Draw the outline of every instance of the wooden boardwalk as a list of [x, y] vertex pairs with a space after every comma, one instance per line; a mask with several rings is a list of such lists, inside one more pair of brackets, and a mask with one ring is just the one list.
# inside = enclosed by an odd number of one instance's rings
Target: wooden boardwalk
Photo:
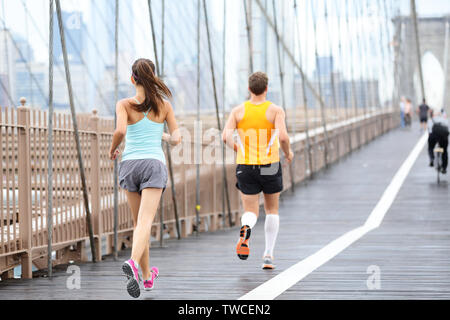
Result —
[[[302, 260], [313, 254], [348, 231], [363, 225], [394, 176], [421, 136], [415, 127], [412, 131], [395, 130], [375, 140], [328, 169], [316, 175], [315, 179], [299, 186], [294, 195], [287, 193], [283, 196], [280, 211], [280, 232], [275, 254], [277, 269], [273, 271], [264, 271], [260, 269], [264, 245], [264, 214], [252, 232], [250, 259], [246, 261], [238, 260], [234, 251], [238, 235], [238, 228], [203, 234], [179, 241], [173, 240], [166, 242], [166, 248], [155, 247], [151, 251], [151, 264], [160, 267], [161, 273], [154, 291], [149, 293], [142, 292], [140, 299], [212, 300], [237, 299]], [[434, 171], [429, 167], [425, 148], [415, 163], [398, 195], [379, 228], [366, 234], [335, 257], [309, 274], [305, 278], [277, 297], [277, 299], [450, 299], [450, 194], [448, 188], [448, 175], [438, 187]], [[67, 266], [58, 268], [52, 280], [45, 278], [36, 278], [32, 280], [10, 280], [0, 283], [0, 299], [130, 299], [125, 289], [125, 280], [121, 272], [122, 261], [128, 258], [129, 251], [124, 251], [117, 262], [109, 257], [97, 264], [81, 264], [81, 289], [68, 290], [66, 284], [70, 274], [66, 273]], [[380, 289], [370, 291], [366, 283], [369, 276], [367, 270], [370, 265], [380, 269]]]

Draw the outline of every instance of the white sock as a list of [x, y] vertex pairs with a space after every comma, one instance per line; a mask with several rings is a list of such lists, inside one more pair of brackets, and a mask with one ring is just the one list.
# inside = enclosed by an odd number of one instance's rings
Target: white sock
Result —
[[273, 258], [273, 252], [279, 229], [279, 215], [272, 214], [268, 214], [266, 215], [265, 224], [265, 241], [266, 247], [265, 251], [264, 256], [272, 256]]
[[257, 217], [255, 213], [249, 212], [245, 212], [241, 218], [241, 225], [243, 226], [247, 225], [251, 228], [253, 228], [255, 225], [257, 221]]

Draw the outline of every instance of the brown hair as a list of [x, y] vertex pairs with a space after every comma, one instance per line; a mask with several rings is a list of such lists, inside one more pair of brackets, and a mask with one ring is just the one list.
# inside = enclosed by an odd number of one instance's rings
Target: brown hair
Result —
[[134, 104], [133, 107], [140, 112], [147, 112], [150, 108], [154, 112], [156, 116], [159, 116], [161, 105], [163, 102], [164, 97], [171, 98], [172, 94], [169, 88], [164, 83], [164, 82], [155, 75], [155, 65], [150, 59], [137, 59], [132, 67], [132, 75], [136, 85], [140, 85], [143, 86], [145, 93], [145, 100], [140, 104]]
[[266, 73], [261, 72], [257, 72], [252, 74], [249, 78], [249, 88], [252, 93], [256, 95], [260, 95], [264, 93], [268, 86], [268, 77]]

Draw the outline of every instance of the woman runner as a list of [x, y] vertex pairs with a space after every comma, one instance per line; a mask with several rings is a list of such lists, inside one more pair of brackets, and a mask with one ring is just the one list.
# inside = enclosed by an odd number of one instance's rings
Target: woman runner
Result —
[[[162, 194], [166, 186], [168, 176], [167, 172], [165, 156], [161, 146], [163, 140], [173, 145], [179, 144], [181, 139], [171, 103], [164, 98], [171, 98], [171, 93], [167, 86], [155, 74], [155, 66], [153, 62], [147, 59], [140, 59], [133, 63], [131, 81], [137, 90], [134, 97], [121, 100], [116, 104], [117, 128], [114, 133], [110, 150], [110, 159], [115, 160], [119, 154], [118, 148], [125, 137], [125, 147], [119, 167], [119, 181], [121, 188], [125, 190], [129, 206], [132, 213], [134, 226], [133, 239], [131, 258], [123, 263], [122, 269], [128, 279], [127, 284], [127, 292], [136, 299], [140, 294], [140, 281], [139, 268], [142, 273], [144, 291], [153, 289], [155, 279], [159, 272], [158, 268], [149, 266], [150, 231]], [[170, 134], [164, 133], [164, 122], [167, 122]]]

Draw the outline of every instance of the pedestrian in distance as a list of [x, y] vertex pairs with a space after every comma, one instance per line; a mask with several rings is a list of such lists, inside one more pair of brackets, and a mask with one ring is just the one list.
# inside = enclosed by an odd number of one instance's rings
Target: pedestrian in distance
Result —
[[427, 131], [427, 124], [431, 109], [430, 108], [427, 104], [425, 99], [423, 99], [422, 103], [417, 109], [417, 113], [419, 117], [420, 124], [420, 128], [421, 132], [423, 132]]

